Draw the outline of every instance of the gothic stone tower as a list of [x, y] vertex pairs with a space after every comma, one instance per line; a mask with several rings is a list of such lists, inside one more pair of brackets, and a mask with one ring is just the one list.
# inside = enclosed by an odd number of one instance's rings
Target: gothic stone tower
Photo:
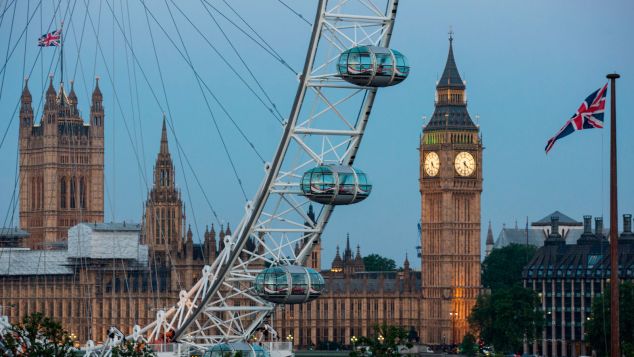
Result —
[[452, 46], [452, 39], [450, 35], [449, 51], [445, 69], [436, 88], [435, 111], [430, 121], [423, 129], [420, 145], [420, 190], [421, 194], [422, 252], [423, 329], [421, 337], [424, 342], [432, 344], [447, 343], [460, 343], [468, 328], [467, 318], [476, 301], [480, 286], [480, 196], [482, 189], [482, 146], [478, 128], [472, 121], [467, 110], [465, 85], [460, 76], [455, 63]]
[[153, 178], [154, 182], [146, 203], [146, 210], [144, 219], [143, 240], [149, 247], [152, 255], [158, 265], [166, 265], [174, 260], [185, 235], [185, 216], [179, 190], [175, 187], [175, 172], [168, 145], [165, 117], [164, 117], [159, 151], [154, 168]]
[[79, 113], [77, 100], [72, 81], [70, 93], [66, 95], [62, 82], [59, 93], [54, 90], [52, 76], [46, 94], [44, 110], [40, 123], [36, 125], [32, 106], [32, 98], [26, 80], [21, 98], [19, 140], [20, 196], [20, 226], [31, 234], [25, 244], [31, 248], [54, 248], [54, 243], [66, 238], [68, 228], [80, 222], [103, 222], [104, 209], [104, 117], [103, 98], [97, 82], [92, 97], [89, 124], [85, 124]]

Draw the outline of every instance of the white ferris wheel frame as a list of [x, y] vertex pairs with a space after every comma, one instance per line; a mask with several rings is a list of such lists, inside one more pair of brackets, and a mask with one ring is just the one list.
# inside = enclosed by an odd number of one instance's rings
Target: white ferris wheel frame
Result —
[[[340, 53], [357, 45], [389, 46], [397, 10], [398, 0], [319, 0], [310, 42], [303, 71], [299, 78], [299, 86], [289, 118], [284, 124], [283, 135], [272, 162], [264, 164], [265, 178], [253, 200], [246, 204], [244, 216], [233, 234], [224, 238], [224, 248], [212, 264], [203, 268], [201, 277], [189, 291], [181, 290], [177, 304], [169, 309], [158, 311], [154, 322], [144, 327], [135, 326], [129, 338], [148, 342], [165, 339], [166, 332], [171, 331], [175, 342], [198, 349], [223, 342], [247, 341], [277, 305], [263, 300], [253, 290], [253, 282], [261, 269], [254, 266], [303, 264], [312, 251], [313, 243], [319, 239], [334, 209], [333, 205], [318, 205], [318, 215], [314, 223], [305, 212], [311, 202], [301, 194], [300, 181], [305, 171], [322, 164], [352, 165], [363, 137], [377, 91], [377, 87], [362, 87], [344, 81], [336, 72], [336, 66]], [[109, 338], [101, 349], [101, 355], [107, 355], [109, 348], [122, 341], [122, 335], [117, 333], [115, 338]], [[245, 246], [249, 238], [257, 248], [252, 251]]]

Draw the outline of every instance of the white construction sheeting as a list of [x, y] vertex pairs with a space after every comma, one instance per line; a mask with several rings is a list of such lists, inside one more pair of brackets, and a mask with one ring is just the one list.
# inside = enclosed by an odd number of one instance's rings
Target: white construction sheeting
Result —
[[93, 259], [123, 259], [136, 260], [138, 264], [148, 264], [148, 246], [140, 244], [140, 225], [136, 224], [116, 223], [81, 223], [69, 229], [68, 250], [32, 250], [24, 248], [0, 248], [0, 275], [49, 275], [72, 274], [76, 258]]

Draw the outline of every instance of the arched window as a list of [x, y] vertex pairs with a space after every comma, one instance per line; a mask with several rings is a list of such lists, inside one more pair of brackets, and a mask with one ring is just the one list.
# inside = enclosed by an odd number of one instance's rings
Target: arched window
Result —
[[35, 209], [36, 207], [36, 179], [37, 178], [33, 177], [31, 179], [31, 209]]
[[38, 206], [41, 210], [43, 208], [44, 198], [43, 179], [43, 177], [39, 177], [38, 180], [38, 196], [39, 200], [37, 201], [39, 202]]
[[160, 176], [160, 184], [161, 186], [165, 186], [165, 177], [166, 179], [165, 170], [163, 169], [161, 169]]
[[80, 207], [81, 209], [85, 209], [86, 207], [86, 191], [85, 178], [82, 176], [80, 179], [80, 188], [79, 192], [80, 196]]
[[66, 178], [64, 177], [61, 178], [60, 187], [60, 208], [66, 208], [66, 194], [67, 190], [66, 185]]
[[76, 181], [75, 177], [72, 177], [70, 180], [70, 208], [76, 208]]

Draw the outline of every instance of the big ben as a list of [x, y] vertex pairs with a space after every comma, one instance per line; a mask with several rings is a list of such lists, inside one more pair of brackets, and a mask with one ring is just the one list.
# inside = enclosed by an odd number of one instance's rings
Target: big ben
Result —
[[421, 336], [423, 342], [431, 344], [459, 344], [468, 330], [468, 317], [480, 290], [480, 197], [482, 189], [482, 144], [478, 126], [474, 124], [467, 110], [466, 87], [458, 72], [453, 53], [453, 38], [450, 33], [448, 58], [441, 79], [437, 82], [434, 114], [424, 127], [420, 143], [421, 240], [422, 254], [422, 308], [423, 316]]

